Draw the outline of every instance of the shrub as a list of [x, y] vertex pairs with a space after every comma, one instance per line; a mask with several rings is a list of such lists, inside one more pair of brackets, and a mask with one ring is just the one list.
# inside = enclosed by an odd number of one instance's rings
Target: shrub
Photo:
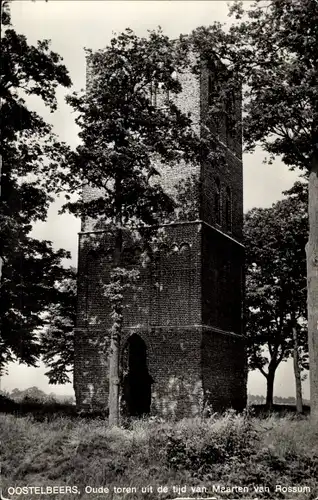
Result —
[[247, 413], [243, 415], [236, 415], [235, 412], [230, 411], [220, 418], [215, 415], [206, 420], [193, 420], [192, 422], [186, 421], [178, 425], [175, 432], [172, 431], [168, 437], [166, 452], [166, 459], [169, 466], [179, 469], [185, 469], [195, 473], [200, 476], [211, 472], [213, 464], [223, 464], [228, 461], [232, 462], [237, 459], [243, 461], [247, 459], [250, 455], [255, 453], [255, 447], [258, 441], [258, 434], [252, 419]]
[[[220, 484], [250, 486], [250, 493], [245, 498], [256, 498], [252, 486], [260, 484], [270, 487], [273, 494], [273, 484], [301, 484], [310, 486], [312, 493], [307, 499], [318, 497], [318, 430], [312, 429], [309, 420], [270, 417], [266, 419], [258, 419], [247, 414], [237, 415], [232, 411], [222, 416], [214, 415], [207, 419], [187, 419], [173, 424], [156, 419], [131, 420], [128, 428], [109, 429], [106, 420], [59, 416], [51, 420], [38, 421], [32, 416], [0, 415], [0, 431], [3, 443], [2, 472], [4, 497], [6, 485], [45, 484], [77, 484], [82, 493], [78, 498], [91, 500], [91, 496], [84, 494], [85, 485], [112, 487], [120, 484], [140, 487], [149, 484], [158, 485], [163, 484], [168, 485], [185, 484], [189, 485], [220, 483]], [[140, 500], [141, 496], [131, 494], [128, 500]], [[142, 500], [150, 500], [154, 496], [143, 494]], [[265, 493], [257, 498], [274, 498]], [[71, 496], [65, 495], [63, 500], [71, 500]], [[293, 495], [294, 499], [300, 500], [302, 496]]]

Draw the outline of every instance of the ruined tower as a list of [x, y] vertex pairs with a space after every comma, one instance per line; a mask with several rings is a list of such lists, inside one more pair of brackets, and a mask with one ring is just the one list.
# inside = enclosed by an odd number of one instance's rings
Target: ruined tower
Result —
[[[242, 328], [243, 271], [244, 251], [242, 242], [243, 208], [242, 151], [241, 131], [230, 132], [225, 118], [218, 123], [216, 134], [226, 159], [226, 165], [205, 164], [190, 169], [181, 164], [162, 171], [162, 181], [166, 189], [175, 192], [183, 185], [185, 199], [192, 196], [189, 211], [186, 202], [177, 221], [163, 226], [166, 234], [165, 247], [158, 251], [148, 266], [141, 270], [141, 287], [127, 297], [129, 307], [125, 311], [124, 332], [121, 342], [121, 390], [131, 416], [146, 413], [177, 417], [197, 415], [207, 403], [216, 411], [228, 408], [242, 409], [246, 402], [246, 361]], [[104, 346], [110, 326], [109, 306], [101, 288], [101, 277], [107, 281], [112, 255], [110, 238], [105, 227], [97, 229], [91, 220], [82, 222], [82, 230], [79, 237], [78, 288], [78, 312], [75, 347], [74, 387], [78, 406], [85, 409], [106, 408], [108, 397], [108, 361]], [[203, 69], [199, 77], [189, 72], [180, 75], [183, 91], [177, 98], [177, 105], [185, 112], [190, 112], [197, 132], [205, 121], [211, 103], [210, 82], [213, 77], [209, 71]], [[240, 123], [241, 101], [238, 92], [231, 101], [232, 116]], [[98, 241], [102, 251], [94, 251], [93, 241]], [[87, 188], [84, 197], [93, 196]]]

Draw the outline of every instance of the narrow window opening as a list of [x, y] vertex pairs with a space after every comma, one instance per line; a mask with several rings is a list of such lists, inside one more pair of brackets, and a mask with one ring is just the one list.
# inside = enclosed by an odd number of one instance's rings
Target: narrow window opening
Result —
[[220, 135], [223, 119], [224, 121], [224, 111], [223, 106], [220, 100], [221, 90], [221, 84], [219, 80], [219, 73], [216, 64], [213, 70], [214, 72], [210, 71], [208, 77], [208, 92], [207, 101], [210, 108], [210, 114], [211, 124], [214, 130], [214, 133], [218, 136]]
[[232, 92], [228, 92], [226, 103], [225, 111], [226, 115], [225, 117], [226, 125], [226, 133], [227, 143], [229, 143], [231, 139], [235, 139], [235, 115], [236, 111], [235, 96], [234, 91], [230, 91]]

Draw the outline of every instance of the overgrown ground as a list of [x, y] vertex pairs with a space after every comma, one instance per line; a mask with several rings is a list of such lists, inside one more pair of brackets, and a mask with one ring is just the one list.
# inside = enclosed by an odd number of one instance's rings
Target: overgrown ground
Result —
[[[187, 497], [211, 497], [227, 499], [256, 498], [316, 499], [318, 495], [318, 429], [312, 429], [308, 419], [273, 415], [266, 418], [257, 418], [247, 414], [238, 416], [231, 412], [221, 417], [216, 415], [204, 420], [198, 419], [186, 420], [176, 423], [168, 423], [154, 420], [133, 422], [127, 429], [108, 429], [104, 419], [85, 419], [73, 416], [22, 416], [0, 413], [0, 428], [2, 439], [2, 484], [4, 497], [27, 499], [40, 498], [123, 499], [143, 499]], [[25, 494], [10, 495], [7, 487], [26, 486], [77, 486], [78, 493], [53, 495]], [[92, 490], [90, 494], [84, 491], [88, 487], [107, 487], [102, 494]], [[276, 485], [281, 485], [281, 491], [286, 487], [302, 488], [302, 491], [283, 492], [276, 489]], [[136, 488], [137, 492], [114, 493], [114, 488]], [[228, 488], [237, 487], [227, 492], [222, 492], [218, 485]], [[268, 491], [254, 490], [255, 486], [267, 487]], [[173, 490], [173, 486], [183, 486], [181, 493]], [[248, 487], [248, 491], [240, 492], [239, 488]], [[207, 488], [199, 493], [201, 487]], [[161, 486], [161, 492], [156, 491]]]

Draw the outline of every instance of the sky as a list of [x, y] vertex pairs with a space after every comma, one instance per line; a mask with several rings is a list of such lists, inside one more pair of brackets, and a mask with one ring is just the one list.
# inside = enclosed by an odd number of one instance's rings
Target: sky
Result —
[[[85, 48], [96, 50], [104, 47], [108, 44], [114, 33], [119, 33], [129, 27], [142, 37], [150, 30], [160, 26], [170, 38], [176, 37], [181, 33], [187, 33], [199, 26], [211, 24], [215, 21], [229, 23], [227, 2], [221, 0], [189, 1], [177, 0], [156, 1], [146, 0], [139, 1], [129, 0], [48, 0], [13, 0], [11, 7], [12, 22], [17, 32], [25, 35], [30, 45], [41, 39], [50, 39], [52, 49], [63, 57], [64, 63], [68, 69], [73, 83], [72, 89], [58, 89], [58, 110], [52, 115], [37, 97], [28, 98], [28, 105], [43, 116], [47, 121], [53, 124], [55, 132], [73, 148], [78, 144], [78, 130], [71, 108], [64, 102], [65, 95], [85, 88]], [[298, 177], [298, 173], [289, 171], [278, 159], [271, 165], [263, 164], [264, 155], [261, 150], [243, 157], [244, 175], [244, 211], [256, 207], [268, 207], [282, 197], [282, 191], [290, 188]], [[57, 215], [63, 200], [59, 200], [49, 209], [48, 220], [44, 223], [37, 223], [33, 231], [34, 237], [51, 240], [56, 248], [64, 248], [71, 251], [73, 266], [77, 261], [78, 233], [80, 229], [80, 221], [69, 215]], [[50, 386], [45, 375], [45, 367], [29, 368], [22, 365], [15, 364], [9, 366], [9, 373], [1, 379], [1, 389], [10, 390], [16, 387], [23, 389], [35, 385], [47, 392], [55, 392], [59, 394], [72, 394], [72, 384], [61, 386]], [[275, 396], [291, 396], [295, 394], [294, 383], [291, 362], [286, 362], [279, 367], [275, 385]], [[265, 377], [254, 371], [249, 377], [248, 391], [253, 394], [265, 394]], [[304, 397], [309, 398], [308, 381], [303, 384]]]

